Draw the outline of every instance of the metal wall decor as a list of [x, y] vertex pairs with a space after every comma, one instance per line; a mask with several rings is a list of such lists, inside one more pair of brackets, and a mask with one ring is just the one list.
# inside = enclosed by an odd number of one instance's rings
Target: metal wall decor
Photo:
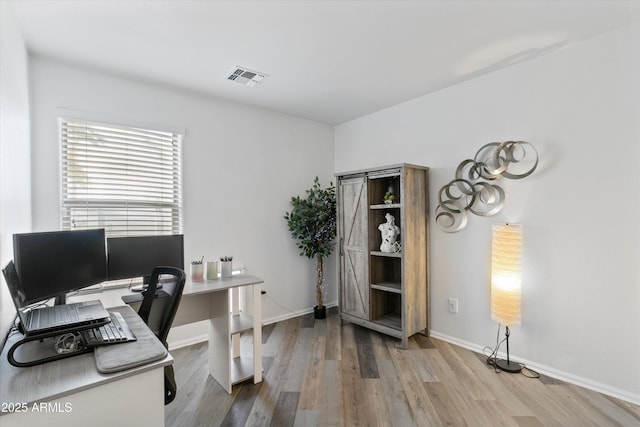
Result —
[[465, 160], [459, 164], [456, 170], [455, 179], [441, 188], [438, 194], [438, 205], [436, 209], [436, 223], [443, 231], [451, 233], [458, 232], [466, 226], [468, 218], [468, 212], [481, 216], [493, 216], [503, 208], [505, 195], [504, 190], [493, 182], [503, 177], [510, 179], [522, 179], [532, 174], [538, 166], [538, 154], [535, 148], [530, 143], [523, 141], [491, 142], [480, 148], [472, 159]]

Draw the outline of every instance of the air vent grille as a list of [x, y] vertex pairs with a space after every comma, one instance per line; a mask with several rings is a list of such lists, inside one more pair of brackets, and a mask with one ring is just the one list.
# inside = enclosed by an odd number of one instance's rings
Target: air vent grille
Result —
[[256, 86], [259, 83], [268, 76], [265, 74], [250, 70], [242, 67], [236, 66], [230, 72], [226, 77], [229, 80], [252, 87]]

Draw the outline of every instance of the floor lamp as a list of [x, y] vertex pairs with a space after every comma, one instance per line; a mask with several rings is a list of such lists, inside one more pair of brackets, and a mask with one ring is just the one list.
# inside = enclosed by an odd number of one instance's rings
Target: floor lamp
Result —
[[491, 279], [491, 318], [506, 327], [506, 337], [507, 359], [498, 359], [496, 354], [495, 366], [504, 371], [512, 373], [519, 373], [522, 369], [520, 365], [509, 360], [509, 346], [510, 326], [518, 326], [521, 322], [521, 264], [522, 242], [522, 226], [510, 224], [497, 224], [492, 227]]

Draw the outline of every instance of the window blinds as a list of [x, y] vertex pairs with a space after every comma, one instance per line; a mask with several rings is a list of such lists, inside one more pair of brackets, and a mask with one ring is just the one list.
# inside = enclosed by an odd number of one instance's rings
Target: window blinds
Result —
[[91, 228], [105, 228], [109, 237], [123, 236], [161, 234], [178, 234], [182, 233], [181, 190], [181, 147], [182, 135], [173, 133], [73, 120], [60, 119], [61, 155], [62, 229]]

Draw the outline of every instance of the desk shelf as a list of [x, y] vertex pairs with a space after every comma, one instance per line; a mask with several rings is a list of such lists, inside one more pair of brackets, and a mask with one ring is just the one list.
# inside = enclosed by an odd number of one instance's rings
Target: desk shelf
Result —
[[231, 381], [232, 385], [237, 384], [252, 378], [254, 376], [253, 361], [253, 357], [241, 356], [232, 359], [231, 370]]
[[[254, 331], [254, 320], [253, 316], [243, 313], [235, 314], [231, 313], [229, 317], [229, 326], [232, 343], [233, 352], [237, 352], [237, 355], [232, 353], [231, 366], [231, 384], [234, 385], [250, 379], [254, 376], [254, 362], [253, 357], [241, 351], [240, 347], [248, 344], [252, 346], [252, 343], [243, 342], [250, 337], [240, 338], [241, 334]], [[234, 340], [237, 340], [237, 344], [233, 345]]]
[[241, 313], [237, 315], [231, 314], [229, 320], [230, 326], [230, 331], [231, 335], [239, 334], [253, 330], [253, 316]]
[[[261, 317], [260, 295], [262, 280], [251, 276], [238, 275], [228, 279], [221, 278], [214, 283], [192, 284], [184, 289], [193, 290], [188, 294], [183, 294], [183, 303], [187, 297], [205, 301], [203, 312], [210, 312], [209, 357], [209, 371], [211, 375], [228, 393], [232, 393], [233, 385], [253, 378], [254, 383], [262, 382], [261, 334], [262, 330]], [[238, 310], [239, 290], [242, 286], [252, 290], [253, 298], [253, 311], [249, 314]], [[202, 298], [204, 292], [200, 287], [208, 289], [208, 298]]]

